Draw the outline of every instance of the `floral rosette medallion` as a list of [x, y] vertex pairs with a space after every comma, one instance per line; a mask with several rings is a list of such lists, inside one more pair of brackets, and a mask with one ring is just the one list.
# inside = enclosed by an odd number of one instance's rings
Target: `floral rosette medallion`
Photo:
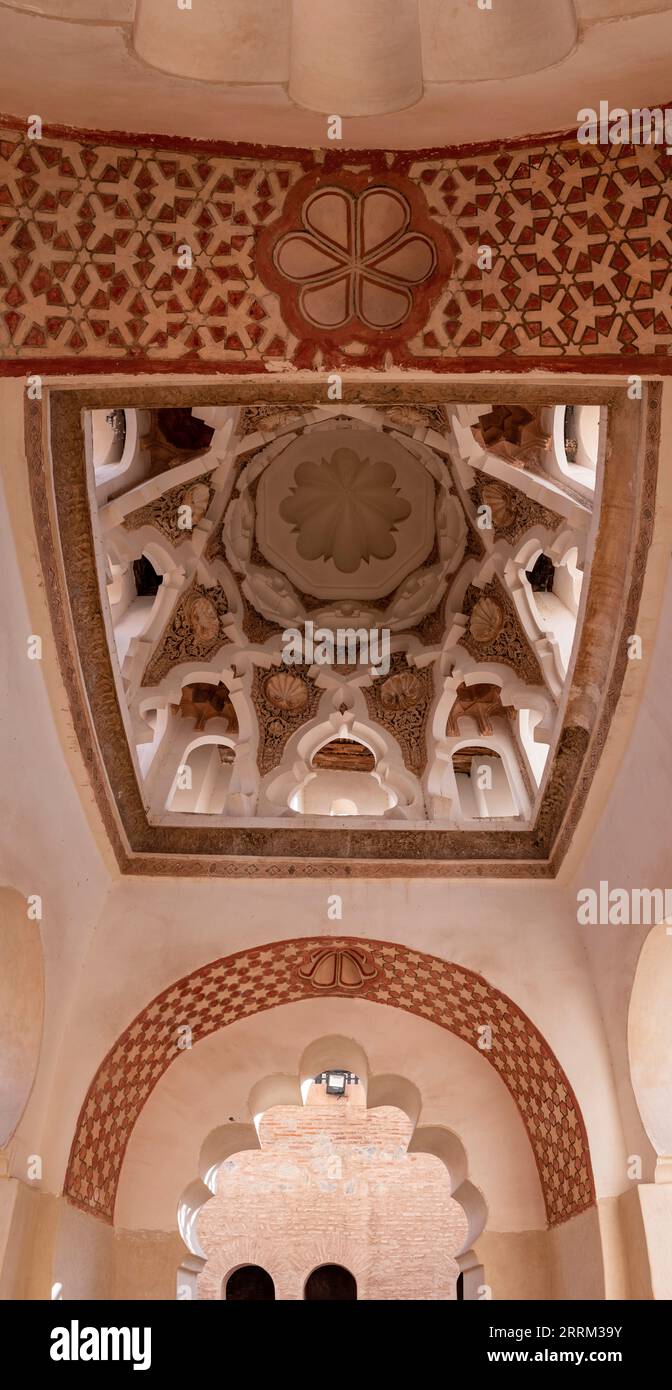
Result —
[[289, 193], [280, 219], [261, 234], [257, 250], [257, 267], [264, 281], [279, 295], [285, 322], [300, 340], [321, 340], [336, 345], [361, 342], [378, 346], [406, 342], [423, 327], [452, 266], [453, 253], [444, 230], [431, 219], [423, 194], [401, 175], [360, 175], [336, 171], [330, 174], [321, 171], [302, 178]]

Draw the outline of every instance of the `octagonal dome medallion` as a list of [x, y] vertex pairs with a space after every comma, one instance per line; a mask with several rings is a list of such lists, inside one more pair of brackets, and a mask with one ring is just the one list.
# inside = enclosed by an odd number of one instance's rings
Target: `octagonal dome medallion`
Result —
[[283, 572], [299, 590], [325, 599], [346, 598], [375, 599], [390, 594], [411, 570], [422, 564], [434, 544], [434, 483], [424, 466], [391, 436], [368, 430], [316, 431], [292, 442], [263, 472], [256, 496], [258, 546], [269, 563]]

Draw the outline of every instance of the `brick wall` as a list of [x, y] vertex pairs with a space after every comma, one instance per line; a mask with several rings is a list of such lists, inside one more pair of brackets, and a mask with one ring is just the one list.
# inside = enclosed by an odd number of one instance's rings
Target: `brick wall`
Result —
[[319, 1263], [344, 1264], [357, 1278], [359, 1299], [453, 1299], [458, 1268], [452, 1256], [461, 1248], [467, 1223], [461, 1208], [451, 1197], [448, 1173], [436, 1156], [406, 1153], [412, 1127], [406, 1116], [392, 1107], [366, 1111], [362, 1087], [352, 1086], [347, 1100], [324, 1096], [314, 1086], [305, 1107], [275, 1107], [264, 1116], [260, 1128], [261, 1151], [233, 1156], [220, 1170], [216, 1195], [201, 1211], [198, 1234], [209, 1259], [199, 1279], [199, 1298], [220, 1299], [228, 1273], [243, 1263], [261, 1264], [273, 1277], [278, 1299], [302, 1299], [305, 1279]]

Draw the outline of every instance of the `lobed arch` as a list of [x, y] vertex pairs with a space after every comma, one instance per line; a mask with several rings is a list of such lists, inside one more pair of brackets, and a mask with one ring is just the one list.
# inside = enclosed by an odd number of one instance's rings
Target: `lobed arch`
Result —
[[[177, 744], [180, 749], [164, 808], [174, 814], [222, 814], [227, 802], [230, 789], [232, 770], [236, 755], [237, 744], [235, 736], [221, 732], [217, 728], [212, 730], [192, 735], [186, 743]], [[208, 784], [208, 789], [204, 791], [203, 783], [212, 775], [212, 764], [208, 762], [206, 768], [199, 773], [200, 785], [194, 789], [189, 783], [189, 792], [196, 791], [194, 808], [188, 809], [176, 801], [181, 789], [178, 782], [179, 774], [182, 769], [190, 769], [193, 777], [194, 763], [189, 760], [202, 749], [209, 749], [212, 758], [215, 748], [226, 748], [230, 753], [233, 762], [218, 768], [220, 776], [215, 788]], [[222, 721], [212, 720], [213, 724], [219, 726]], [[203, 794], [205, 805], [200, 804]]]
[[131, 531], [118, 525], [103, 534], [103, 545], [106, 553], [113, 563], [126, 569], [143, 556], [148, 558], [156, 571], [161, 577], [185, 571], [185, 555], [179, 544], [160, 532], [152, 525], [146, 524]]
[[400, 746], [388, 729], [359, 711], [364, 702], [355, 695], [354, 710], [329, 711], [329, 695], [321, 700], [322, 712], [288, 739], [281, 762], [265, 778], [262, 784], [263, 795], [270, 805], [285, 809], [290, 803], [290, 797], [306, 786], [315, 775], [313, 759], [317, 752], [335, 739], [345, 738], [358, 742], [372, 753], [376, 766], [370, 775], [392, 801], [388, 813], [394, 812], [396, 817], [410, 817], [423, 802], [419, 779], [406, 767]]
[[[127, 487], [138, 484], [143, 479], [147, 456], [142, 444], [143, 435], [146, 431], [149, 418], [148, 411], [131, 408], [123, 408], [124, 424], [124, 440], [122, 449], [109, 451], [112, 430], [105, 428], [104, 421], [109, 412], [104, 408], [91, 411], [85, 421], [84, 429], [87, 454], [91, 462], [95, 489], [99, 498], [106, 499], [110, 491], [118, 488], [120, 483]], [[105, 439], [109, 447], [105, 451]]]
[[[554, 540], [547, 544], [539, 532], [529, 533], [515, 549], [504, 571], [519, 618], [544, 670], [550, 687], [556, 699], [561, 697], [574, 650], [584, 577], [584, 541], [580, 534], [566, 527]], [[553, 594], [546, 597], [546, 606], [551, 605], [551, 611], [541, 611], [539, 598], [534, 593], [527, 577], [535, 561], [543, 552], [556, 567]]]
[[[554, 1226], [595, 1205], [595, 1188], [586, 1126], [569, 1079], [542, 1034], [515, 1002], [471, 969], [397, 943], [357, 938], [320, 936], [272, 942], [212, 961], [175, 982], [149, 1003], [126, 1028], [99, 1065], [82, 1104], [71, 1146], [64, 1186], [65, 1194], [74, 1205], [111, 1223], [124, 1156], [134, 1126], [151, 1092], [179, 1053], [176, 1026], [188, 1016], [194, 1044], [236, 1021], [285, 1003], [331, 996], [357, 997], [404, 1010], [443, 1027], [480, 1052], [483, 1025], [491, 1026], [491, 1047], [481, 1054], [505, 1083], [520, 1113], [535, 1157], [549, 1226]], [[351, 968], [344, 972], [338, 963], [345, 955]], [[325, 960], [335, 964], [325, 975]]]
[[499, 754], [503, 763], [513, 799], [520, 815], [529, 816], [532, 812], [535, 791], [542, 775], [533, 770], [534, 782], [525, 777], [519, 766], [514, 736], [493, 727], [493, 734], [484, 735], [470, 727], [475, 722], [465, 717], [458, 735], [448, 733], [448, 722], [461, 686], [491, 685], [499, 688], [503, 705], [512, 709], [519, 724], [521, 751], [528, 764], [532, 766], [522, 730], [521, 719], [526, 715], [532, 722], [530, 731], [525, 727], [528, 746], [534, 740], [548, 749], [552, 735], [555, 710], [550, 694], [545, 687], [528, 685], [507, 666], [494, 661], [477, 662], [466, 649], [457, 645], [452, 652], [452, 668], [449, 675], [443, 677], [433, 706], [431, 724], [434, 754], [427, 773], [427, 789], [432, 798], [436, 816], [461, 817], [453, 764], [453, 755], [461, 747], [476, 744]]
[[266, 1111], [278, 1106], [304, 1107], [309, 1103], [309, 1093], [315, 1076], [338, 1066], [358, 1077], [359, 1090], [365, 1109], [392, 1108], [404, 1114], [412, 1127], [406, 1153], [430, 1155], [439, 1159], [447, 1173], [451, 1196], [464, 1210], [464, 1235], [454, 1257], [462, 1256], [480, 1236], [486, 1225], [488, 1209], [483, 1193], [468, 1178], [467, 1152], [459, 1135], [441, 1124], [419, 1126], [418, 1122], [422, 1107], [422, 1095], [417, 1086], [405, 1076], [391, 1073], [372, 1073], [367, 1052], [355, 1039], [342, 1034], [329, 1034], [314, 1039], [303, 1051], [295, 1073], [271, 1073], [255, 1082], [248, 1094], [247, 1109], [252, 1122], [232, 1122], [218, 1126], [208, 1134], [199, 1151], [198, 1166], [199, 1177], [190, 1181], [181, 1193], [177, 1206], [178, 1228], [188, 1251], [184, 1273], [190, 1260], [206, 1260], [198, 1224], [203, 1207], [216, 1195], [218, 1171], [226, 1160], [236, 1154], [259, 1151], [261, 1147], [259, 1133], [262, 1118]]
[[[259, 734], [250, 693], [251, 675], [237, 676], [232, 666], [223, 661], [220, 650], [208, 664], [196, 661], [184, 663], [166, 675], [158, 686], [149, 688], [139, 701], [135, 732], [136, 750], [141, 761], [146, 792], [156, 811], [161, 815], [171, 799], [178, 770], [199, 743], [221, 743], [233, 749], [236, 757], [238, 790], [247, 797], [255, 798], [258, 785], [256, 758]], [[217, 686], [220, 682], [227, 687], [237, 723], [237, 731], [224, 728], [219, 720], [208, 721], [207, 732], [198, 734], [190, 721], [178, 720], [170, 707], [179, 705], [184, 687], [193, 684]], [[142, 756], [143, 746], [148, 746], [148, 755]]]
[[446, 738], [446, 729], [451, 710], [455, 702], [459, 685], [468, 686], [490, 684], [500, 687], [502, 704], [512, 706], [517, 712], [528, 707], [541, 715], [543, 730], [550, 739], [555, 710], [549, 693], [544, 686], [530, 686], [506, 664], [492, 660], [478, 662], [465, 648], [458, 646], [452, 649], [453, 664], [449, 675], [444, 677], [434, 703], [431, 719], [431, 729], [433, 738], [438, 741]]

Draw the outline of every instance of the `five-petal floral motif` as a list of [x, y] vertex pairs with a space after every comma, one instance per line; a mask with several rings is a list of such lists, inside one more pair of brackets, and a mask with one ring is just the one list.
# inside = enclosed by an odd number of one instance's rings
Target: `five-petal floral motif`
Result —
[[390, 330], [403, 325], [413, 306], [413, 288], [427, 281], [437, 265], [436, 247], [429, 237], [411, 228], [411, 206], [401, 191], [393, 186], [373, 185], [358, 192], [345, 187], [321, 186], [306, 198], [301, 209], [302, 229], [288, 232], [276, 243], [272, 257], [276, 268], [289, 281], [299, 286], [299, 309], [306, 322], [319, 330], [338, 330], [356, 321], [370, 331]]
[[372, 558], [386, 559], [394, 555], [396, 546], [393, 534], [396, 523], [407, 518], [412, 506], [401, 496], [395, 485], [396, 474], [392, 465], [384, 461], [373, 462], [360, 458], [351, 448], [335, 449], [331, 458], [319, 462], [305, 461], [297, 467], [294, 475], [295, 487], [280, 505], [280, 515], [298, 532], [297, 549], [302, 558], [310, 561], [320, 559], [331, 560], [342, 574], [351, 574]]

